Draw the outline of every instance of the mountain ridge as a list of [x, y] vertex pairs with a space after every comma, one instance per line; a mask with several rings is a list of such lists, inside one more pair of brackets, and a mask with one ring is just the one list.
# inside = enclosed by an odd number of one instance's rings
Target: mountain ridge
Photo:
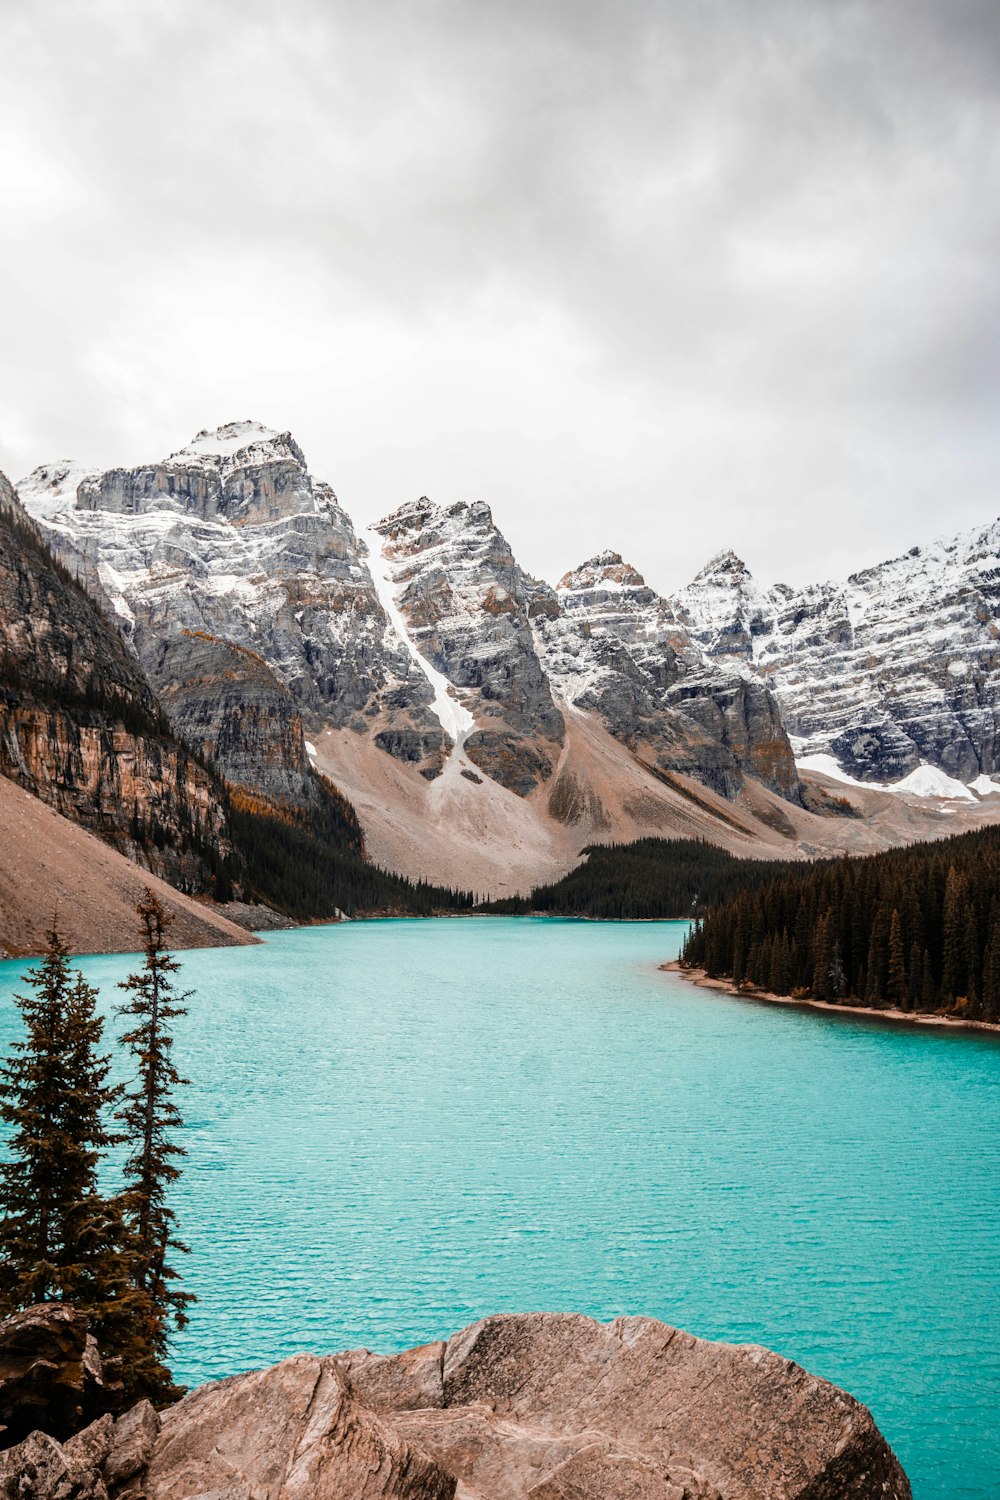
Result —
[[[983, 782], [1000, 754], [993, 700], [1000, 701], [1000, 659], [992, 660], [999, 591], [977, 594], [981, 619], [971, 619], [961, 562], [942, 563], [973, 701], [963, 707], [955, 670], [930, 693], [912, 690], [909, 717], [926, 715], [927, 733], [908, 733], [898, 688], [930, 670], [912, 639], [910, 678], [890, 659], [892, 705], [869, 639], [861, 643], [874, 660], [862, 672], [857, 643], [884, 604], [883, 569], [867, 569], [844, 585], [762, 589], [732, 550], [717, 552], [685, 590], [661, 597], [632, 563], [608, 548], [564, 574], [557, 587], [524, 572], [485, 502], [408, 501], [361, 533], [329, 485], [313, 476], [293, 435], [247, 421], [204, 432], [162, 461], [103, 472], [62, 463], [39, 468], [17, 487], [20, 498], [68, 567], [77, 571], [137, 656], [173, 724], [250, 793], [309, 802], [321, 771], [358, 807], [369, 850], [389, 870], [503, 896], [566, 872], [589, 841], [678, 834], [711, 837], [736, 851], [799, 857], [934, 835], [944, 802], [882, 789], [924, 765]], [[989, 527], [981, 529], [979, 583], [990, 582]], [[905, 653], [906, 619], [889, 619], [890, 646]], [[973, 791], [964, 818], [993, 817]], [[934, 571], [924, 568], [924, 601], [934, 593]], [[872, 791], [836, 784], [845, 773]]]

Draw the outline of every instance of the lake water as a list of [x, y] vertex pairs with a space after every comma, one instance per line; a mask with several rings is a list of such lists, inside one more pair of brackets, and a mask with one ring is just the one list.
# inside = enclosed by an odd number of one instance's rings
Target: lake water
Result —
[[[275, 1361], [297, 1349], [400, 1348], [447, 1334], [496, 1310], [577, 1310], [606, 1320], [622, 1312], [649, 1314], [709, 1338], [762, 1342], [845, 1387], [870, 1406], [910, 1475], [917, 1499], [1000, 1496], [1000, 1045], [994, 1037], [911, 1029], [759, 1005], [696, 989], [656, 966], [676, 954], [685, 924], [597, 924], [522, 918], [360, 923], [270, 935], [262, 948], [186, 953], [183, 978], [197, 993], [177, 1031], [177, 1061], [193, 1082], [183, 1093], [188, 1160], [175, 1200], [192, 1253], [183, 1263], [186, 1285], [201, 1299], [176, 1350], [175, 1373], [189, 1384]], [[27, 964], [0, 963], [0, 1042], [4, 1047], [19, 1025], [11, 997]], [[110, 1002], [131, 961], [116, 955], [79, 961]]]

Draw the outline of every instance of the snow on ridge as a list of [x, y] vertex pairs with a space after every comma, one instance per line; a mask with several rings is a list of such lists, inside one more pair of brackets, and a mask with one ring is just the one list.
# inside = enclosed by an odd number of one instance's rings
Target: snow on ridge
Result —
[[473, 714], [453, 696], [452, 683], [420, 651], [396, 602], [390, 563], [383, 553], [383, 539], [373, 524], [366, 529], [366, 537], [369, 547], [369, 568], [378, 598], [398, 636], [419, 669], [431, 685], [434, 695], [431, 707], [445, 732], [458, 750], [475, 724]]
[[861, 790], [876, 791], [927, 798], [970, 801], [977, 801], [975, 793], [981, 790], [979, 784], [985, 780], [990, 782], [990, 790], [1000, 792], [1000, 787], [995, 786], [988, 777], [981, 777], [970, 787], [928, 763], [923, 763], [899, 781], [888, 783], [859, 781], [844, 770], [834, 756], [827, 753], [820, 752], [795, 757], [798, 770], [816, 772], [847, 785]]
[[39, 466], [17, 484], [14, 489], [25, 509], [38, 520], [48, 520], [65, 510], [74, 508], [79, 485], [85, 480], [98, 478], [101, 471], [74, 461], [65, 459]]
[[254, 420], [244, 420], [225, 424], [213, 430], [202, 430], [189, 444], [169, 456], [169, 462], [190, 457], [230, 458], [248, 446], [275, 443], [289, 437]]

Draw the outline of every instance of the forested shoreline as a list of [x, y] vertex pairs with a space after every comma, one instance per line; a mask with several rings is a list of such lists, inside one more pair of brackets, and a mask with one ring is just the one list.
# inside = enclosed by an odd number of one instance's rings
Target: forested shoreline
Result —
[[761, 886], [795, 868], [793, 862], [742, 859], [717, 846], [701, 840], [645, 838], [628, 844], [594, 844], [582, 850], [587, 860], [555, 883], [535, 888], [530, 895], [484, 903], [476, 910], [490, 914], [519, 915], [538, 914], [587, 917], [597, 920], [655, 920], [687, 918], [731, 898], [739, 890]]
[[703, 969], [709, 978], [729, 979], [735, 987], [759, 988], [780, 996], [993, 1022], [1000, 1021], [1000, 828], [988, 828], [940, 841], [793, 869], [757, 889], [746, 890], [696, 921], [682, 951], [681, 964]]

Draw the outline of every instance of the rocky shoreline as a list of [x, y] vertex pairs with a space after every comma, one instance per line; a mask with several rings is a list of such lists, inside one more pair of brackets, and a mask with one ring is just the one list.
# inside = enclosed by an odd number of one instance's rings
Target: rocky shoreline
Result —
[[[487, 1318], [442, 1341], [386, 1357], [358, 1349], [325, 1357], [300, 1353], [275, 1366], [203, 1386], [158, 1414], [145, 1402], [116, 1417], [106, 1413], [67, 1434], [67, 1413], [82, 1410], [100, 1388], [100, 1364], [84, 1318], [63, 1304], [45, 1304], [0, 1323], [0, 1409], [9, 1442], [32, 1425], [29, 1435], [0, 1452], [0, 1496], [14, 1500], [370, 1500], [633, 1500], [911, 1500], [910, 1484], [868, 1410], [851, 1396], [765, 1348], [708, 1342], [647, 1317], [620, 1317], [606, 1325], [576, 1314], [507, 1314]], [[57, 1436], [41, 1428], [53, 1417]]]
[[722, 992], [743, 1000], [771, 1003], [799, 1009], [816, 1010], [835, 1015], [866, 1017], [895, 1024], [930, 1026], [955, 1030], [1000, 1033], [1000, 1024], [931, 1013], [908, 1012], [893, 1008], [878, 1008], [778, 995], [758, 988], [740, 989], [727, 978], [711, 978], [700, 968], [684, 965], [678, 959], [658, 966], [661, 971], [677, 973], [694, 985]]

